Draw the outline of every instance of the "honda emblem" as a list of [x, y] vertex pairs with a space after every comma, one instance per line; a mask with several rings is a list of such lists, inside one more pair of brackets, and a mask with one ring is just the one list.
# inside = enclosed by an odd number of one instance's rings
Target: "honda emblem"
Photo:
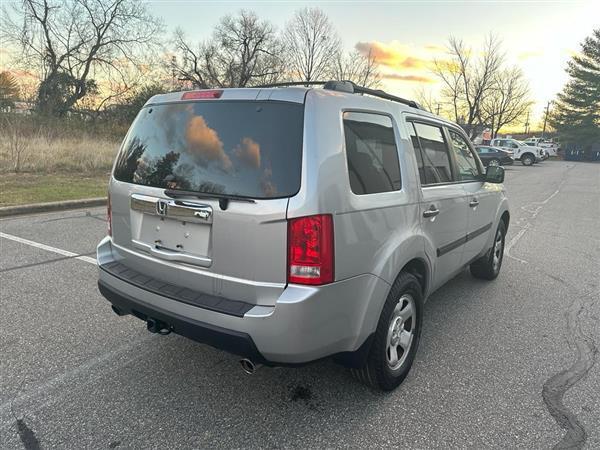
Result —
[[159, 199], [156, 203], [156, 213], [161, 216], [167, 216], [168, 204], [166, 200]]

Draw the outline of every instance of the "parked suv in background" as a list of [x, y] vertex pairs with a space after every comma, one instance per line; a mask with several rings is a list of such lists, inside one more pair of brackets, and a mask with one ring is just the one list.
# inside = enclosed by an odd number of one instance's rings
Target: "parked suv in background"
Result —
[[418, 108], [416, 103], [346, 82], [329, 82], [322, 88], [288, 87], [206, 90], [164, 94], [151, 98], [133, 122], [117, 157], [109, 187], [109, 235], [98, 244], [99, 288], [118, 315], [131, 314], [146, 322], [150, 331], [164, 334], [174, 332], [241, 356], [243, 369], [251, 373], [259, 365], [300, 365], [329, 356], [351, 368], [359, 379], [375, 387], [390, 391], [405, 378], [415, 357], [423, 319], [423, 303], [429, 295], [469, 265], [474, 277], [493, 280], [500, 270], [509, 215], [501, 167], [489, 167], [486, 174], [470, 142], [458, 126]]
[[544, 151], [542, 148], [535, 146], [530, 146], [518, 140], [505, 138], [501, 139], [493, 139], [490, 144], [491, 146], [500, 148], [514, 152], [514, 159], [520, 160], [523, 165], [530, 166], [536, 162], [540, 162], [544, 160]]
[[499, 166], [510, 165], [514, 164], [514, 158], [513, 160], [514, 152], [506, 150], [500, 148], [482, 145], [477, 145], [476, 150], [480, 159], [485, 166]]

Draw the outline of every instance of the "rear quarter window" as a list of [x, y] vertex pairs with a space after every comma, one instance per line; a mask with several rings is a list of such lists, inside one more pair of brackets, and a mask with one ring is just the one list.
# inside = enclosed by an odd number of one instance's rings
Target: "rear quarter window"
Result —
[[392, 121], [389, 116], [374, 113], [346, 112], [343, 115], [345, 146], [351, 191], [355, 194], [361, 195], [401, 190], [401, 177], [398, 154]]

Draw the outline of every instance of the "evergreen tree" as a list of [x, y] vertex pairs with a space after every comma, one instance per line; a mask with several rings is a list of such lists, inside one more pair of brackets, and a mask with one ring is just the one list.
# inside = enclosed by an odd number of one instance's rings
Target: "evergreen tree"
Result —
[[0, 72], [0, 108], [3, 109], [7, 107], [13, 107], [14, 103], [17, 99], [19, 94], [19, 88], [16, 80], [14, 76], [8, 72]]
[[600, 145], [600, 29], [595, 29], [591, 36], [586, 38], [582, 44], [581, 54], [574, 56], [568, 64], [567, 72], [571, 78], [558, 96], [556, 107], [550, 119], [550, 123], [557, 131], [563, 143], [577, 145], [588, 151], [595, 145]]

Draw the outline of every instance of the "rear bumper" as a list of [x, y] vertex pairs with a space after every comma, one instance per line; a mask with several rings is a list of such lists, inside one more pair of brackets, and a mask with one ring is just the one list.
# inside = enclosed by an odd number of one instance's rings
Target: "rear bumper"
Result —
[[169, 324], [176, 333], [194, 340], [208, 344], [250, 359], [257, 363], [266, 363], [249, 335], [245, 333], [236, 332], [181, 316], [172, 312], [166, 311], [133, 298], [116, 290], [99, 279], [98, 287], [101, 294], [118, 310], [120, 315], [133, 315], [142, 320], [155, 319]]
[[[153, 318], [169, 324], [174, 332], [192, 339], [264, 364], [275, 365], [301, 364], [333, 355], [342, 355], [349, 365], [361, 364], [354, 356], [364, 354], [364, 345], [375, 329], [383, 303], [389, 290], [389, 284], [374, 275], [366, 274], [319, 287], [290, 285], [285, 288], [274, 306], [255, 305], [242, 314], [229, 314], [184, 302], [141, 287], [100, 268], [99, 273], [99, 289], [103, 296], [122, 313], [131, 314], [143, 320]], [[106, 238], [99, 244], [98, 253], [103, 255], [100, 263], [106, 265], [111, 245], [110, 239]]]

